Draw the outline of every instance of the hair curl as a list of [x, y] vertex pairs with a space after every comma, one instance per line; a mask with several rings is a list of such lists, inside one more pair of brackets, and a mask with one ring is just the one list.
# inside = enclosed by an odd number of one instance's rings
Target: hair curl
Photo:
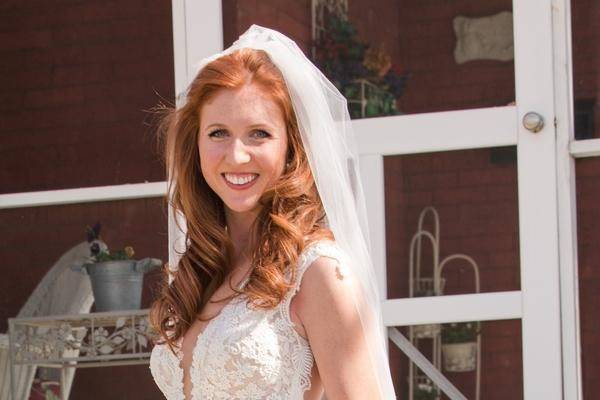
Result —
[[[324, 238], [333, 239], [331, 231], [324, 226], [325, 214], [300, 136], [296, 118], [283, 76], [263, 50], [241, 49], [210, 62], [198, 74], [190, 85], [185, 105], [179, 108], [163, 108], [164, 115], [159, 126], [159, 137], [163, 146], [163, 154], [169, 175], [168, 193], [172, 193], [171, 206], [185, 216], [187, 231], [186, 237], [187, 249], [180, 259], [174, 282], [167, 285], [168, 265], [163, 266], [165, 278], [150, 311], [150, 323], [172, 350], [176, 341], [184, 335], [216, 290], [221, 286], [231, 269], [233, 245], [227, 233], [223, 202], [209, 186], [201, 173], [198, 148], [199, 114], [202, 106], [219, 91], [225, 89], [236, 90], [248, 84], [255, 84], [271, 96], [283, 112], [288, 138], [287, 162], [285, 170], [273, 187], [267, 188], [260, 200], [262, 208], [252, 227], [252, 269], [249, 282], [242, 291], [236, 291], [235, 296], [245, 293], [250, 301], [257, 307], [267, 309], [272, 308], [279, 304], [296, 279], [296, 266], [300, 252], [313, 241]], [[290, 282], [286, 278], [286, 268], [291, 268]], [[164, 199], [169, 202], [168, 194]]]

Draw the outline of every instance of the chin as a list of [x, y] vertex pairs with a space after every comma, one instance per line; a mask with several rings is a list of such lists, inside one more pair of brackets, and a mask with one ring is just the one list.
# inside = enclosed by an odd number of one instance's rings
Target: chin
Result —
[[226, 208], [230, 211], [236, 213], [246, 213], [254, 211], [260, 207], [259, 203], [256, 201], [252, 202], [224, 202]]

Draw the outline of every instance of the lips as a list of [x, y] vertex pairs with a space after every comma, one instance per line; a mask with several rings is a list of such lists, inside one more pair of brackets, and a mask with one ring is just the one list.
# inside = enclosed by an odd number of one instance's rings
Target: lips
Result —
[[229, 187], [233, 189], [240, 190], [246, 189], [253, 185], [256, 181], [259, 175], [255, 173], [223, 173], [222, 176], [225, 182]]

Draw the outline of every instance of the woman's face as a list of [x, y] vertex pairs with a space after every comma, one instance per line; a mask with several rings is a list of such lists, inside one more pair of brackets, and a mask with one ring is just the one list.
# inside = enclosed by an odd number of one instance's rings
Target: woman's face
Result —
[[274, 184], [284, 171], [286, 159], [288, 140], [283, 113], [275, 102], [254, 84], [248, 84], [237, 90], [223, 89], [217, 92], [212, 99], [201, 107], [199, 115], [200, 121], [198, 144], [202, 174], [210, 187], [223, 201], [228, 212], [243, 213], [255, 211], [260, 207], [258, 201], [267, 188]]

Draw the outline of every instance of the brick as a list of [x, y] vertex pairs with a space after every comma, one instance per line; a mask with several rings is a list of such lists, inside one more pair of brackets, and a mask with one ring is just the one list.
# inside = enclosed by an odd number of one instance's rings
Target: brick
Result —
[[487, 193], [485, 188], [479, 188], [476, 187], [472, 188], [453, 188], [434, 190], [433, 195], [435, 205], [436, 204], [470, 204], [483, 202], [487, 200]]

